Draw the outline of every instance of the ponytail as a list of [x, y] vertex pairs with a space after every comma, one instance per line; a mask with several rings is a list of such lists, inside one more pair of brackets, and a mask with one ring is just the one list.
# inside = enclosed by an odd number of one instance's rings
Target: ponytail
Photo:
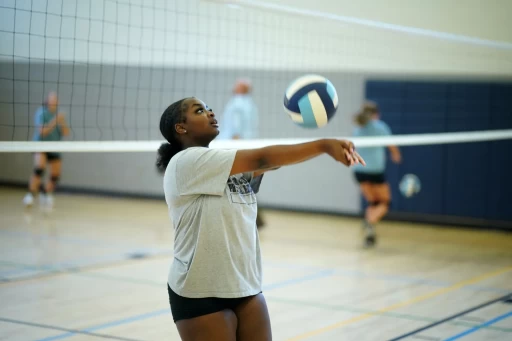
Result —
[[160, 120], [160, 132], [168, 142], [161, 145], [158, 150], [157, 155], [156, 167], [160, 173], [164, 173], [172, 157], [178, 153], [183, 149], [181, 144], [176, 135], [174, 125], [184, 121], [183, 115], [182, 104], [185, 99], [182, 99], [170, 105], [163, 113]]
[[156, 164], [157, 169], [160, 173], [164, 173], [172, 157], [181, 151], [181, 148], [174, 146], [177, 144], [163, 143], [159, 148], [157, 153], [158, 153]]

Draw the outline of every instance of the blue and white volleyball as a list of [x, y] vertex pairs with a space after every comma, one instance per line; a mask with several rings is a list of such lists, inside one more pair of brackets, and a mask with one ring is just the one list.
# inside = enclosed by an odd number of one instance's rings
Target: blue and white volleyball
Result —
[[318, 128], [326, 125], [332, 119], [336, 112], [338, 107], [338, 98], [336, 90], [332, 83], [324, 77], [319, 75], [305, 75], [293, 81], [287, 89], [284, 98], [284, 106], [285, 112], [289, 115], [293, 122], [302, 127], [307, 128]]
[[419, 179], [416, 175], [412, 174], [407, 174], [405, 175], [404, 175], [399, 184], [399, 189], [403, 196], [409, 198], [414, 196], [421, 191], [421, 183]]

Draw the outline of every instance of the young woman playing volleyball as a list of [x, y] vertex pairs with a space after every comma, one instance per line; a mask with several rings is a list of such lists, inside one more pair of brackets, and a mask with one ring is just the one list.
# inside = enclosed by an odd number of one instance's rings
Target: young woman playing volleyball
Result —
[[171, 104], [161, 116], [160, 131], [167, 141], [158, 150], [157, 167], [165, 172], [163, 184], [170, 217], [175, 230], [174, 245], [174, 258], [168, 275], [168, 292], [172, 315], [182, 340], [240, 340], [255, 341], [272, 339], [269, 315], [262, 291], [262, 268], [258, 235], [256, 224], [256, 195], [264, 172], [284, 166], [302, 162], [323, 154], [328, 154], [335, 160], [347, 166], [365, 162], [355, 151], [352, 142], [326, 139], [295, 145], [279, 145], [247, 150], [225, 150], [208, 148], [209, 144], [219, 133], [214, 113], [200, 99], [186, 98]]
[[[29, 183], [29, 191], [24, 198], [23, 201], [26, 206], [33, 206], [34, 198], [40, 189], [43, 194], [41, 197], [41, 203], [49, 209], [53, 208], [53, 193], [60, 178], [62, 162], [60, 153], [52, 152], [38, 152], [34, 154], [34, 168]], [[35, 113], [35, 131], [33, 141], [59, 141], [64, 137], [68, 135], [70, 130], [63, 114], [58, 111], [58, 98], [56, 92], [50, 92], [46, 98], [43, 104]], [[41, 186], [41, 178], [45, 172], [47, 164], [50, 166], [50, 179], [45, 186]]]
[[[390, 187], [385, 178], [386, 155], [384, 147], [370, 147], [368, 148], [361, 148], [360, 152], [366, 163], [366, 167], [360, 167], [357, 165], [353, 168], [355, 177], [360, 186], [361, 191], [368, 204], [365, 214], [364, 226], [365, 234], [365, 242], [366, 246], [373, 246], [376, 242], [376, 235], [374, 225], [377, 223], [387, 214], [391, 200], [391, 194]], [[377, 105], [372, 102], [367, 102], [356, 116], [355, 120], [358, 127], [355, 129], [354, 136], [382, 136], [391, 135], [391, 131], [387, 124], [380, 119], [379, 111]], [[392, 161], [398, 164], [401, 160], [401, 154], [399, 149], [395, 146], [388, 146], [390, 152]]]

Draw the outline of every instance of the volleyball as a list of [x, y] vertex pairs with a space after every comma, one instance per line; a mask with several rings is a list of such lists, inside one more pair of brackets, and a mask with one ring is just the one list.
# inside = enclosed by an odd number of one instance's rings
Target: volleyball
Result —
[[410, 174], [405, 174], [401, 180], [399, 185], [399, 189], [403, 196], [409, 198], [415, 195], [420, 192], [421, 188], [421, 183], [419, 179], [416, 175]]
[[332, 83], [325, 77], [318, 75], [305, 75], [292, 81], [285, 92], [284, 101], [284, 109], [294, 123], [305, 128], [318, 128], [326, 125], [332, 119], [336, 112], [338, 107], [338, 98], [336, 90]]

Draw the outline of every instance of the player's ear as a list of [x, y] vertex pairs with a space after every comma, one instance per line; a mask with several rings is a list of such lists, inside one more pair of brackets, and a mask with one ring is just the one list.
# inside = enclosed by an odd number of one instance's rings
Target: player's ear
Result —
[[177, 133], [181, 135], [182, 134], [186, 134], [187, 132], [187, 131], [182, 123], [179, 123], [175, 125], [175, 129]]

